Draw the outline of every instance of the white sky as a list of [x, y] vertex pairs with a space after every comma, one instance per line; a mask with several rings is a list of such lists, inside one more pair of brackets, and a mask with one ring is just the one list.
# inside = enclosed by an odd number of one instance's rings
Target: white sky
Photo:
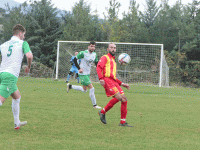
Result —
[[[109, 1], [111, 0], [84, 0], [87, 4], [91, 4], [91, 10], [93, 11], [97, 9], [99, 17], [102, 18], [104, 18], [103, 12], [106, 13], [106, 7], [109, 7]], [[69, 11], [71, 11], [73, 6], [74, 6], [76, 2], [79, 2], [79, 0], [51, 0], [55, 7], [57, 7], [57, 8]], [[124, 11], [127, 12], [129, 7], [130, 1], [131, 0], [118, 0], [116, 1], [121, 3], [121, 5], [119, 13], [119, 18], [122, 18], [122, 14]], [[145, 0], [136, 0], [136, 4], [139, 4], [139, 10], [143, 11], [144, 9], [145, 4], [146, 6]], [[168, 4], [170, 5], [174, 5], [176, 2], [176, 0], [168, 0]], [[182, 0], [182, 4], [187, 4], [192, 2], [192, 0]], [[27, 0], [13, 0], [22, 3], [26, 1]], [[157, 5], [160, 4], [161, 0], [157, 0]]]

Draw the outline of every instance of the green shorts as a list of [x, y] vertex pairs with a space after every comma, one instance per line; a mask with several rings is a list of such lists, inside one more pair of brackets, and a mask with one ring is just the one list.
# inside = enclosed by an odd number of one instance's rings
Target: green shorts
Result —
[[87, 86], [90, 84], [91, 84], [90, 77], [90, 75], [80, 75], [79, 73], [79, 77], [81, 81], [81, 84]]
[[7, 72], [1, 72], [0, 75], [0, 95], [5, 98], [7, 98], [18, 89], [16, 83], [17, 85], [18, 78], [15, 76]]

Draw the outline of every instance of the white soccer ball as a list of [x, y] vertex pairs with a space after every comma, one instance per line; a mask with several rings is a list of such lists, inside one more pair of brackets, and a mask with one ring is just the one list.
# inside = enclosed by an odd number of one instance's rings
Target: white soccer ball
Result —
[[125, 53], [123, 53], [119, 55], [118, 60], [119, 64], [122, 65], [126, 65], [130, 63], [131, 59], [129, 55]]

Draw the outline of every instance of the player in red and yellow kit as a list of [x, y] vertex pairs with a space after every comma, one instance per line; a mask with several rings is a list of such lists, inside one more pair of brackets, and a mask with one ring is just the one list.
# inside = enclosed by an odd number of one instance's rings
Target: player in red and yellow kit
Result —
[[114, 54], [115, 56], [116, 49], [116, 45], [113, 43], [109, 43], [107, 48], [108, 54], [101, 57], [100, 61], [98, 62], [96, 70], [100, 81], [100, 83], [105, 89], [106, 94], [109, 98], [111, 96], [114, 98], [109, 101], [109, 102], [103, 109], [99, 111], [100, 120], [105, 124], [107, 123], [106, 120], [105, 116], [106, 112], [110, 110], [114, 105], [120, 101], [121, 101], [121, 120], [119, 126], [121, 126], [134, 127], [130, 125], [129, 126], [127, 122], [126, 124], [127, 106], [127, 99], [125, 95], [124, 96], [124, 92], [120, 86], [126, 87], [128, 89], [131, 87], [127, 84], [123, 83], [118, 79], [116, 77], [116, 64]]

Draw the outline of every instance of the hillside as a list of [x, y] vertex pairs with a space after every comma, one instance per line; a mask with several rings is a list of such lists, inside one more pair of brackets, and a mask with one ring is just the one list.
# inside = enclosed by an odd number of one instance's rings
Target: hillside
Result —
[[4, 5], [8, 4], [10, 5], [8, 6], [12, 7], [10, 8], [20, 5], [20, 3], [13, 0], [1, 0], [0, 3], [0, 8], [6, 9], [5, 8], [7, 7]]
[[[5, 9], [7, 7], [4, 5], [9, 4], [10, 8], [17, 6], [18, 6], [22, 3], [17, 2], [13, 0], [0, 0], [0, 8], [1, 8]], [[63, 15], [64, 13], [64, 11], [60, 9], [57, 9], [59, 13], [58, 12], [57, 17], [59, 17], [60, 18], [62, 13]]]

